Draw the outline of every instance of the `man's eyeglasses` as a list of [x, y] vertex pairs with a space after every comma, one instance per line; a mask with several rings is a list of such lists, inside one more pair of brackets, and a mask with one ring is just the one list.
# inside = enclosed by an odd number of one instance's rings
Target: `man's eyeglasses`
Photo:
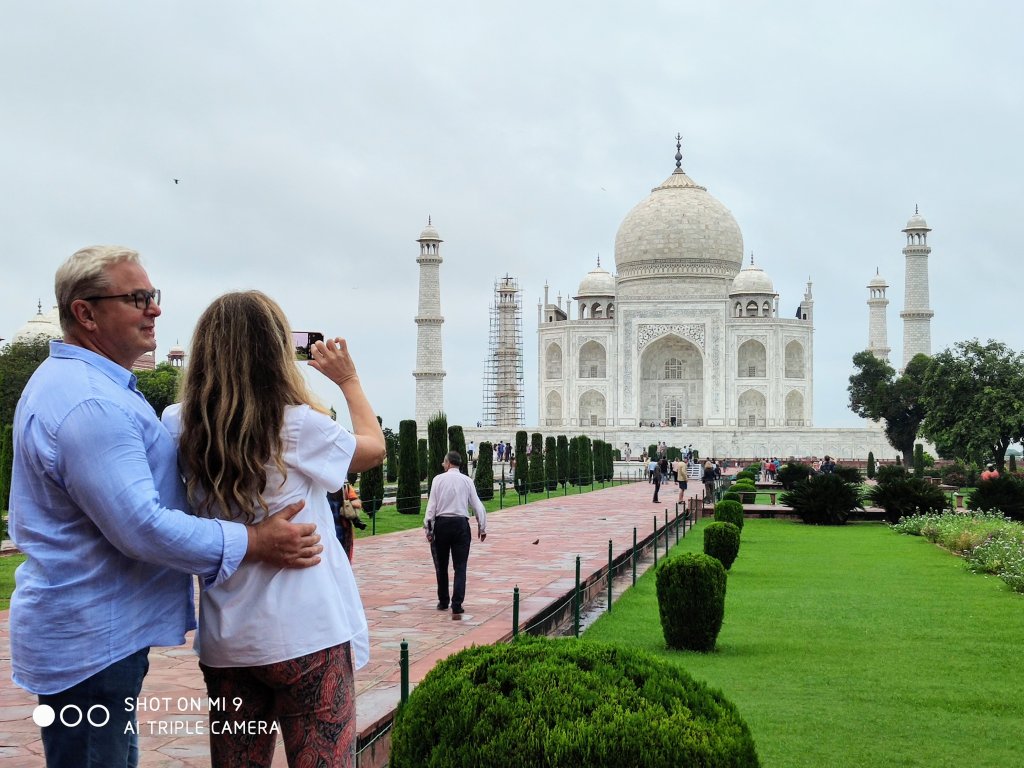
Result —
[[133, 300], [136, 309], [147, 309], [154, 303], [159, 307], [161, 296], [161, 292], [158, 288], [150, 291], [140, 290], [125, 294], [85, 297], [85, 301], [92, 301], [110, 299], [129, 299]]

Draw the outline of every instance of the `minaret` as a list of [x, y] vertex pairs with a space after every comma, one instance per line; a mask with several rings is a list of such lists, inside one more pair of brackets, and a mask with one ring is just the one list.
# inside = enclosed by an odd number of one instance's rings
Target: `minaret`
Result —
[[442, 260], [439, 251], [442, 240], [428, 217], [428, 225], [419, 236], [420, 252], [417, 262], [420, 266], [418, 308], [416, 317], [417, 333], [416, 367], [413, 373], [416, 382], [415, 419], [419, 430], [425, 430], [429, 420], [443, 410], [443, 379], [445, 375], [442, 364], [442, 328], [444, 319], [440, 312], [440, 295], [439, 270]]
[[928, 260], [931, 249], [927, 243], [927, 233], [931, 231], [915, 205], [915, 214], [911, 217], [903, 231], [907, 236], [907, 244], [903, 251], [906, 266], [904, 311], [900, 315], [904, 324], [902, 369], [917, 353], [931, 355], [930, 320], [934, 314], [929, 305]]
[[890, 350], [887, 340], [887, 306], [889, 302], [886, 296], [887, 283], [880, 275], [876, 267], [876, 275], [867, 286], [869, 293], [868, 305], [869, 309], [868, 342], [867, 350], [881, 360], [888, 361]]

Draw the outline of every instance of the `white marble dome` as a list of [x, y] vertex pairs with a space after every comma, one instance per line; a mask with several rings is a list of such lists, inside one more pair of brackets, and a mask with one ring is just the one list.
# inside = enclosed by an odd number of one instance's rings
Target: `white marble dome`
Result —
[[883, 288], [887, 288], [888, 285], [885, 279], [876, 271], [876, 275], [869, 281], [868, 288], [876, 287]]
[[734, 278], [730, 294], [774, 294], [774, 289], [772, 281], [765, 272], [752, 262], [744, 267]]
[[579, 286], [577, 297], [610, 297], [615, 295], [615, 279], [613, 275], [598, 265], [584, 277]]
[[654, 279], [671, 276], [732, 279], [739, 271], [743, 258], [743, 243], [741, 231], [731, 212], [719, 201], [677, 167], [670, 177], [628, 213], [618, 229], [615, 247], [616, 270], [620, 279], [650, 277]]
[[909, 230], [931, 230], [923, 216], [921, 216], [915, 209], [915, 214], [909, 219], [904, 231]]
[[435, 227], [430, 222], [422, 231], [417, 241], [430, 240], [443, 242], [439, 235], [439, 234]]
[[28, 320], [15, 334], [12, 340], [14, 342], [25, 342], [34, 340], [40, 337], [47, 339], [62, 339], [63, 333], [59, 323], [58, 308], [54, 307], [44, 314], [40, 305], [35, 316]]

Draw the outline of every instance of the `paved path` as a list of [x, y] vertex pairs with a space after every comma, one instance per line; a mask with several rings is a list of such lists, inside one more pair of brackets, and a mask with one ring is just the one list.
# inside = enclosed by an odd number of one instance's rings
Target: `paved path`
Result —
[[[419, 529], [356, 541], [354, 565], [370, 628], [372, 661], [356, 675], [359, 732], [366, 734], [395, 708], [400, 692], [400, 645], [403, 639], [409, 643], [410, 679], [414, 685], [440, 660], [472, 644], [489, 644], [511, 635], [513, 588], [520, 588], [520, 627], [530, 626], [534, 618], [574, 588], [576, 554], [580, 554], [583, 579], [607, 566], [609, 539], [616, 557], [632, 547], [634, 526], [641, 540], [652, 533], [655, 515], [662, 524], [665, 508], [672, 514], [677, 493], [671, 485], [662, 486], [661, 504], [652, 505], [650, 484], [637, 483], [579, 495], [560, 496], [489, 515], [487, 542], [473, 541], [464, 614], [459, 621], [436, 609], [435, 583], [429, 549]], [[204, 687], [189, 638], [184, 647], [154, 649], [141, 697], [152, 702], [151, 711], [139, 711], [142, 766], [149, 768], [189, 768], [209, 765], [205, 720]], [[35, 698], [11, 684], [7, 611], [0, 612], [0, 764], [6, 768], [36, 768], [42, 765], [40, 733], [31, 719]], [[286, 766], [283, 750], [279, 745], [273, 766]], [[702, 493], [701, 484], [691, 482], [688, 497]]]

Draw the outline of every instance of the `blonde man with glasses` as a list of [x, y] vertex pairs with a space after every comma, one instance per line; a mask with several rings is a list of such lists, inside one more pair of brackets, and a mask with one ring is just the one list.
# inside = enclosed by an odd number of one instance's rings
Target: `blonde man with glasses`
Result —
[[28, 559], [16, 571], [9, 618], [13, 681], [40, 698], [36, 713], [48, 768], [134, 768], [139, 762], [133, 702], [139, 696], [148, 665], [148, 647], [182, 645], [185, 632], [196, 627], [191, 573], [214, 585], [228, 579], [243, 560], [263, 561], [282, 568], [316, 566], [321, 548], [314, 526], [288, 522], [303, 506], [295, 503], [256, 527], [190, 516], [173, 441], [138, 388], [131, 367], [140, 354], [156, 349], [156, 319], [161, 315], [160, 298], [134, 250], [116, 246], [95, 246], [77, 251], [57, 271], [54, 285], [64, 340], [51, 342], [50, 355], [31, 377], [16, 408], [9, 526], [11, 538]]

